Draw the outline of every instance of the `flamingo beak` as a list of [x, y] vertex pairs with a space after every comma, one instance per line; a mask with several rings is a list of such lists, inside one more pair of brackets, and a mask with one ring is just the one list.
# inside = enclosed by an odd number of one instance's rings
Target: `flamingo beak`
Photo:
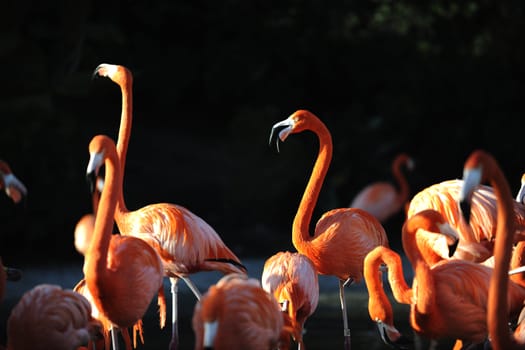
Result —
[[269, 140], [269, 145], [275, 144], [278, 153], [280, 151], [279, 146], [279, 141], [284, 142], [285, 140], [291, 132], [293, 127], [293, 122], [289, 119], [287, 119], [277, 123], [272, 127]]

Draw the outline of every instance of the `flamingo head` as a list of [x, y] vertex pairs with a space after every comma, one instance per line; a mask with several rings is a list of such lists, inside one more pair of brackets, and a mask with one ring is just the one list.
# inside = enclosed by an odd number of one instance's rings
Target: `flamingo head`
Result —
[[463, 175], [463, 182], [460, 193], [459, 198], [459, 205], [461, 212], [467, 223], [469, 223], [470, 219], [472, 198], [475, 190], [481, 183], [483, 172], [480, 164], [475, 165], [468, 161], [465, 164]]
[[274, 142], [279, 153], [279, 141], [284, 142], [289, 135], [293, 133], [298, 133], [311, 128], [311, 123], [314, 122], [320, 123], [319, 119], [315, 115], [310, 112], [306, 110], [297, 110], [286, 119], [279, 122], [273, 125], [270, 136], [269, 142], [270, 147]]
[[130, 71], [125, 67], [120, 65], [116, 65], [112, 64], [103, 63], [98, 65], [94, 71], [92, 76], [94, 78], [98, 76], [102, 77], [106, 77], [121, 86], [127, 82], [132, 83], [132, 75]]
[[104, 139], [108, 139], [102, 135], [98, 135], [93, 138], [91, 142], [89, 147], [90, 157], [88, 165], [86, 171], [86, 175], [88, 183], [89, 184], [91, 193], [95, 193], [96, 191], [100, 191], [103, 186], [103, 180], [99, 177], [99, 173], [101, 168], [104, 164], [105, 158], [105, 143]]

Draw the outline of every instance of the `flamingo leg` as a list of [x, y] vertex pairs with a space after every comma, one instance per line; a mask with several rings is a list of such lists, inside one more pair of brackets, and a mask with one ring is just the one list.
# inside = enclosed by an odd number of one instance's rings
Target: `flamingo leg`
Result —
[[115, 326], [111, 326], [111, 328], [110, 333], [111, 331], [112, 349], [114, 350], [118, 350], [119, 348], [118, 338], [117, 329]]
[[346, 301], [344, 292], [344, 288], [347, 284], [349, 285], [353, 283], [353, 278], [349, 278], [344, 281], [339, 279], [339, 283], [340, 299], [342, 312], [344, 329], [344, 350], [351, 350], [351, 337], [350, 330], [348, 324]]
[[198, 300], [200, 301], [202, 296], [200, 292], [194, 283], [187, 277], [183, 276], [179, 276], [187, 285], [191, 290], [197, 299]]
[[178, 311], [177, 307], [178, 295], [178, 285], [179, 277], [170, 277], [171, 286], [172, 302], [172, 335], [169, 347], [170, 350], [177, 350], [179, 342], [178, 331]]

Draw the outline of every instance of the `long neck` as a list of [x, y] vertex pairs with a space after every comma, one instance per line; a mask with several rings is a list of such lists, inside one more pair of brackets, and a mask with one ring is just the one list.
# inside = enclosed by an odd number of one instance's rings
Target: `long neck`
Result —
[[417, 289], [412, 291], [416, 300], [417, 305], [416, 305], [418, 313], [426, 314], [430, 308], [434, 303], [435, 297], [434, 292], [434, 281], [430, 269], [417, 245], [416, 238], [417, 229], [422, 226], [419, 223], [420, 218], [416, 217], [411, 217], [404, 225], [402, 229], [402, 242], [403, 248], [407, 257], [411, 263], [414, 270], [414, 279], [417, 279]]
[[393, 175], [396, 180], [399, 187], [399, 192], [398, 199], [400, 204], [404, 203], [408, 200], [409, 194], [409, 186], [405, 176], [404, 175], [401, 170], [401, 166], [405, 163], [406, 159], [404, 158], [398, 158], [392, 166]]
[[384, 290], [383, 284], [379, 277], [380, 265], [384, 262], [388, 267], [388, 278], [395, 298], [399, 303], [410, 304], [412, 292], [405, 280], [402, 269], [401, 259], [399, 255], [387, 247], [378, 246], [367, 255], [364, 262], [364, 276], [369, 295], [369, 302], [368, 307], [370, 316], [374, 321], [379, 320], [389, 325], [393, 326], [393, 310]]
[[[132, 81], [126, 74], [119, 84], [121, 88], [122, 102], [122, 107], [118, 138], [116, 147], [118, 156], [120, 163], [120, 169], [123, 179], [125, 172], [125, 168], [128, 145], [131, 133], [133, 104], [132, 97]], [[127, 212], [127, 208], [123, 196], [123, 191], [121, 191], [118, 198], [117, 213]]]
[[106, 273], [107, 259], [108, 251], [113, 228], [115, 207], [117, 202], [117, 193], [121, 186], [122, 180], [119, 172], [116, 155], [113, 151], [113, 157], [108, 158], [105, 164], [106, 169], [105, 176], [105, 183], [101, 194], [97, 212], [95, 218], [95, 224], [92, 239], [86, 255], [86, 264], [85, 268], [91, 272], [86, 276], [101, 276]]
[[514, 225], [513, 212], [513, 198], [506, 178], [497, 166], [486, 167], [494, 170], [491, 177], [491, 185], [494, 189], [497, 199], [497, 220], [496, 237], [494, 251], [494, 272], [490, 281], [487, 322], [488, 327], [494, 349], [511, 349], [512, 343], [516, 349], [517, 345], [508, 330], [508, 305], [507, 301], [508, 285], [508, 272], [513, 242]]
[[300, 247], [310, 240], [309, 228], [314, 209], [318, 199], [320, 191], [330, 163], [332, 155], [332, 141], [331, 136], [327, 128], [321, 123], [317, 123], [311, 130], [318, 136], [319, 142], [319, 152], [306, 188], [301, 200], [298, 210], [294, 219], [292, 230], [292, 241], [297, 250], [301, 251]]

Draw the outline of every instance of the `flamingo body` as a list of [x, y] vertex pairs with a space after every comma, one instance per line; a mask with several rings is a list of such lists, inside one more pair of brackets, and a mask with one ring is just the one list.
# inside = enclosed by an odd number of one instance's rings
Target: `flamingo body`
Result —
[[91, 241], [91, 236], [93, 232], [95, 222], [95, 218], [94, 214], [89, 213], [82, 216], [79, 220], [75, 226], [74, 233], [74, 244], [75, 248], [80, 254], [85, 255]]
[[[428, 187], [416, 194], [411, 200], [407, 213], [407, 218], [425, 209], [434, 209], [441, 213], [450, 224], [460, 235], [460, 241], [454, 257], [475, 262], [482, 262], [493, 255], [493, 247], [496, 230], [496, 197], [492, 187], [485, 185], [481, 185], [474, 190], [472, 199], [473, 203], [470, 222], [469, 226], [462, 217], [458, 203], [463, 180], [457, 179], [442, 182]], [[517, 201], [513, 207], [516, 222], [515, 237], [516, 242], [525, 239], [525, 207]]]
[[315, 228], [314, 235], [309, 243], [302, 247], [302, 254], [308, 256], [320, 274], [333, 275], [342, 280], [352, 278], [356, 283], [362, 279], [363, 271], [363, 262], [367, 253], [378, 245], [389, 246], [383, 226], [370, 214], [362, 209], [354, 208], [340, 208], [331, 210], [322, 215]]
[[96, 339], [102, 329], [100, 323], [91, 317], [91, 306], [87, 299], [74, 291], [63, 289], [58, 285], [40, 284], [26, 292], [12, 309], [8, 319], [7, 328], [7, 348], [11, 350], [40, 350], [54, 349], [61, 350], [71, 350], [87, 344], [91, 340]]
[[223, 242], [214, 229], [201, 218], [182, 206], [169, 203], [158, 203], [145, 206], [137, 210], [119, 217], [119, 227], [122, 232], [143, 239], [156, 249], [163, 261], [168, 276], [183, 276], [201, 271], [220, 271], [224, 273], [240, 273], [244, 271], [239, 259], [234, 254]]
[[410, 191], [408, 183], [401, 170], [401, 166], [405, 165], [410, 171], [414, 167], [412, 159], [407, 155], [403, 153], [397, 156], [392, 163], [392, 172], [397, 182], [399, 189], [390, 182], [375, 182], [368, 185], [361, 190], [354, 198], [350, 204], [350, 208], [360, 208], [366, 210], [377, 218], [380, 222], [384, 222], [402, 209], [408, 200]]
[[[296, 252], [294, 253], [286, 251], [274, 254], [265, 261], [261, 278], [262, 288], [273, 295], [281, 306], [282, 310], [287, 316], [286, 321], [289, 320], [292, 338], [298, 343], [300, 348], [304, 348], [303, 338], [302, 336], [306, 320], [313, 314], [317, 307], [319, 298], [319, 292], [318, 275], [311, 261], [305, 256]], [[289, 348], [287, 347], [281, 347], [281, 350]]]
[[342, 208], [331, 210], [323, 214], [316, 224], [313, 236], [309, 233], [312, 216], [319, 194], [331, 160], [333, 149], [331, 134], [326, 126], [319, 118], [309, 111], [305, 110], [298, 110], [284, 120], [273, 125], [270, 137], [270, 143], [275, 140], [278, 149], [279, 140], [284, 142], [290, 135], [306, 131], [312, 131], [319, 139], [319, 151], [311, 174], [292, 225], [292, 243], [298, 252], [308, 257], [314, 265], [317, 273], [336, 276], [339, 280], [340, 298], [343, 316], [345, 343], [345, 349], [350, 349], [350, 333], [346, 311], [346, 303], [344, 295], [344, 285], [349, 282], [361, 280], [363, 272], [363, 260], [367, 253], [374, 247], [380, 245], [388, 246], [388, 240], [384, 229], [379, 221], [369, 213], [359, 208]]
[[231, 274], [223, 277], [205, 293], [195, 306], [192, 323], [195, 334], [195, 349], [199, 350], [212, 348], [218, 350], [252, 349], [257, 350], [270, 350], [277, 349], [284, 325], [283, 316], [278, 303], [274, 296], [263, 289], [257, 279], [249, 278], [243, 274]]
[[122, 179], [115, 145], [111, 139], [103, 134], [94, 137], [90, 143], [90, 160], [87, 171], [88, 174], [96, 174], [101, 166], [105, 164], [106, 174], [106, 180], [103, 188], [95, 221], [95, 225], [91, 243], [85, 257], [84, 272], [87, 286], [97, 307], [110, 321], [114, 325], [121, 328], [131, 327], [141, 319], [146, 311], [154, 295], [162, 288], [163, 272], [162, 263], [156, 251], [144, 241], [134, 237], [111, 234], [113, 226], [113, 217], [117, 199], [117, 189], [122, 187]]

